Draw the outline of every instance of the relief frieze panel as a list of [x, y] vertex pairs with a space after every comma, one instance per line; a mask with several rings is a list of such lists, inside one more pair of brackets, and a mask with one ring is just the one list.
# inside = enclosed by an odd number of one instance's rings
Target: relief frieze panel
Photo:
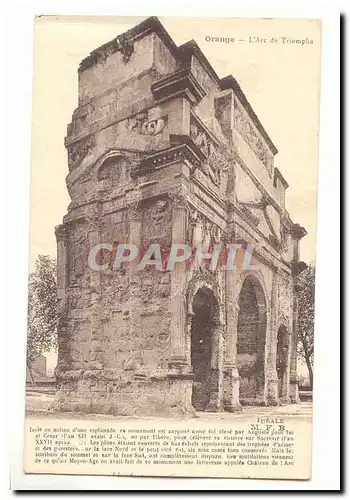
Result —
[[151, 244], [156, 243], [163, 245], [167, 245], [171, 240], [171, 216], [172, 218], [170, 203], [169, 199], [163, 198], [162, 199], [152, 200], [145, 203], [142, 207], [142, 212], [140, 215], [142, 218], [142, 243], [145, 249]]
[[201, 164], [201, 169], [211, 180], [216, 186], [220, 186], [224, 176], [228, 170], [229, 164], [229, 158], [222, 152], [221, 152], [219, 147], [211, 138], [208, 133], [195, 118], [191, 115], [190, 128], [190, 137], [195, 145], [196, 145], [204, 156], [204, 160]]
[[209, 247], [215, 244], [222, 242], [223, 231], [221, 227], [211, 221], [202, 213], [195, 209], [190, 209], [189, 214], [187, 229], [187, 241], [193, 248], [197, 248], [201, 245]]
[[157, 118], [150, 117], [148, 112], [144, 112], [136, 115], [128, 119], [127, 127], [130, 132], [135, 132], [141, 135], [152, 136], [162, 133], [167, 125], [167, 116], [164, 116]]
[[269, 172], [270, 176], [272, 175], [273, 163], [273, 155], [269, 151], [267, 147], [262, 139], [246, 115], [242, 107], [237, 99], [235, 99], [234, 116], [234, 121], [236, 130], [241, 134], [244, 139]]

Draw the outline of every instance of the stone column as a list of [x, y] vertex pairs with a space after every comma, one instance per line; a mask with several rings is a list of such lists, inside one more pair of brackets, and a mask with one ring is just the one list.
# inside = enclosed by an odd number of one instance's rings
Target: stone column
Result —
[[66, 228], [64, 224], [55, 227], [55, 232], [57, 243], [57, 283], [58, 299], [61, 300], [65, 299], [66, 295], [66, 290], [68, 283], [68, 271], [67, 264], [68, 266], [67, 255], [67, 233]]
[[[100, 304], [101, 298], [101, 285], [100, 272], [89, 268], [90, 278], [90, 291], [91, 301], [90, 314], [91, 336], [90, 365], [90, 370], [99, 370], [103, 368], [103, 347], [101, 344], [101, 338], [102, 332]], [[101, 243], [100, 230], [100, 221], [99, 216], [96, 214], [89, 219], [89, 223], [92, 228], [88, 233], [89, 248], [90, 250], [95, 246]]]
[[278, 299], [278, 269], [276, 269], [273, 275], [271, 298], [271, 305], [270, 330], [267, 363], [267, 375], [266, 379], [267, 385], [267, 403], [270, 405], [279, 405], [278, 384], [278, 380], [276, 366], [277, 344]]
[[[139, 339], [141, 330], [140, 292], [141, 288], [141, 274], [137, 267], [137, 261], [129, 263], [128, 273], [129, 279], [129, 292], [130, 296], [129, 303], [129, 331], [130, 339], [131, 355], [140, 358], [142, 353], [135, 353], [134, 347], [139, 350], [139, 344], [138, 340], [136, 346], [133, 346], [134, 339]], [[129, 245], [135, 245], [140, 252], [141, 243], [142, 213], [141, 201], [137, 200], [132, 202], [129, 206]], [[138, 359], [134, 359], [135, 367], [138, 363]]]
[[68, 280], [68, 265], [67, 242], [67, 227], [63, 224], [55, 227], [55, 232], [57, 243], [57, 287], [58, 309], [58, 361], [56, 371], [57, 375], [60, 371], [62, 372], [69, 368], [69, 345], [68, 340], [67, 317], [68, 295], [67, 296]]
[[[285, 372], [283, 376], [282, 383], [282, 393], [280, 397], [281, 403], [286, 404], [290, 404], [290, 389], [289, 385], [290, 377], [290, 370], [292, 353], [293, 337], [293, 321], [289, 319], [287, 328], [286, 337], [283, 342], [284, 346], [287, 346], [288, 350], [286, 358], [286, 367]], [[292, 310], [292, 304], [291, 307]]]
[[298, 333], [297, 329], [298, 309], [298, 302], [296, 289], [295, 280], [293, 280], [293, 324], [291, 340], [290, 370], [289, 389], [289, 393], [291, 402], [299, 404], [300, 403], [298, 383], [297, 372], [297, 339]]
[[[186, 262], [181, 263], [176, 263], [171, 273], [171, 306], [172, 310], [171, 331], [171, 348], [169, 365], [173, 367], [177, 365], [187, 365], [188, 361], [186, 341], [186, 327], [187, 323], [186, 318]], [[186, 240], [187, 208], [187, 201], [182, 193], [176, 193], [171, 196], [173, 209], [172, 232], [172, 243], [185, 244]]]
[[[129, 206], [129, 244], [135, 245], [140, 251], [141, 241], [141, 233], [142, 219], [142, 215], [141, 200], [134, 202]], [[139, 275], [139, 271], [136, 269], [137, 265], [131, 265], [134, 263], [130, 263], [131, 275], [135, 276]]]
[[223, 410], [223, 335], [224, 325], [222, 325], [219, 319], [214, 319], [212, 323], [213, 332], [212, 333], [212, 349], [210, 373], [210, 399], [205, 411], [219, 412]]
[[241, 409], [241, 405], [239, 401], [239, 383], [240, 379], [237, 366], [237, 333], [239, 306], [238, 303], [237, 276], [237, 271], [233, 270], [226, 271], [226, 282], [225, 286], [226, 294], [226, 350], [224, 364], [224, 409], [231, 412], [240, 411]]

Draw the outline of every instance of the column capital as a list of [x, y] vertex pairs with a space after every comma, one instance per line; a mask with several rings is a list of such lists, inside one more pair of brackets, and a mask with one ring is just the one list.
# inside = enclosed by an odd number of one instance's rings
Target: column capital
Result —
[[141, 201], [139, 200], [135, 200], [129, 204], [128, 209], [129, 220], [134, 221], [141, 221], [142, 219], [142, 215], [143, 211]]
[[56, 226], [55, 227], [55, 233], [57, 241], [63, 241], [66, 239], [67, 235], [67, 227], [65, 224], [61, 224]]
[[177, 189], [168, 195], [173, 204], [173, 208], [178, 209], [188, 210], [189, 208], [189, 204], [186, 196], [182, 189]]

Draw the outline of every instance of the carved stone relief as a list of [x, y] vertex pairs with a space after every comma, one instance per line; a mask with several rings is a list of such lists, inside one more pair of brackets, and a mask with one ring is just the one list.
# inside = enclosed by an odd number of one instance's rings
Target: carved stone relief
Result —
[[220, 186], [222, 177], [222, 173], [227, 171], [229, 164], [228, 158], [224, 154], [220, 152], [218, 146], [215, 145], [207, 133], [192, 116], [190, 126], [190, 136], [192, 140], [198, 147], [207, 159], [201, 164], [201, 168], [204, 173], [209, 176], [212, 181], [215, 185]]
[[243, 111], [239, 102], [235, 100], [235, 109], [234, 113], [235, 127], [238, 132], [242, 135], [245, 140], [255, 153], [260, 160], [266, 167], [270, 175], [272, 175], [272, 169], [273, 157], [271, 153], [269, 153], [268, 149], [261, 138], [258, 135], [253, 126], [249, 121], [248, 117], [246, 117]]
[[189, 212], [189, 221], [187, 229], [187, 240], [193, 248], [197, 248], [201, 245], [209, 247], [214, 244], [221, 243], [222, 239], [222, 229], [217, 225], [211, 222], [201, 213], [194, 209]]
[[159, 200], [155, 203], [152, 215], [152, 217], [156, 225], [157, 224], [164, 223], [168, 215], [169, 206], [168, 205], [168, 201], [166, 200]]
[[135, 131], [141, 135], [155, 136], [161, 133], [165, 128], [167, 124], [167, 116], [156, 118], [150, 118], [148, 112], [144, 112], [136, 115], [136, 116], [129, 118], [127, 126], [130, 132]]

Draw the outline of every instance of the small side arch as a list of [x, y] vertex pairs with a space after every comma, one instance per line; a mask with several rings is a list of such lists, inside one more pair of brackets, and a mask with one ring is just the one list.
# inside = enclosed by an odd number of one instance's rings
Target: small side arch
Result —
[[126, 179], [128, 171], [129, 161], [127, 157], [119, 150], [111, 150], [100, 159], [97, 164], [95, 172], [96, 178], [99, 181], [107, 180], [113, 184], [123, 183]]

